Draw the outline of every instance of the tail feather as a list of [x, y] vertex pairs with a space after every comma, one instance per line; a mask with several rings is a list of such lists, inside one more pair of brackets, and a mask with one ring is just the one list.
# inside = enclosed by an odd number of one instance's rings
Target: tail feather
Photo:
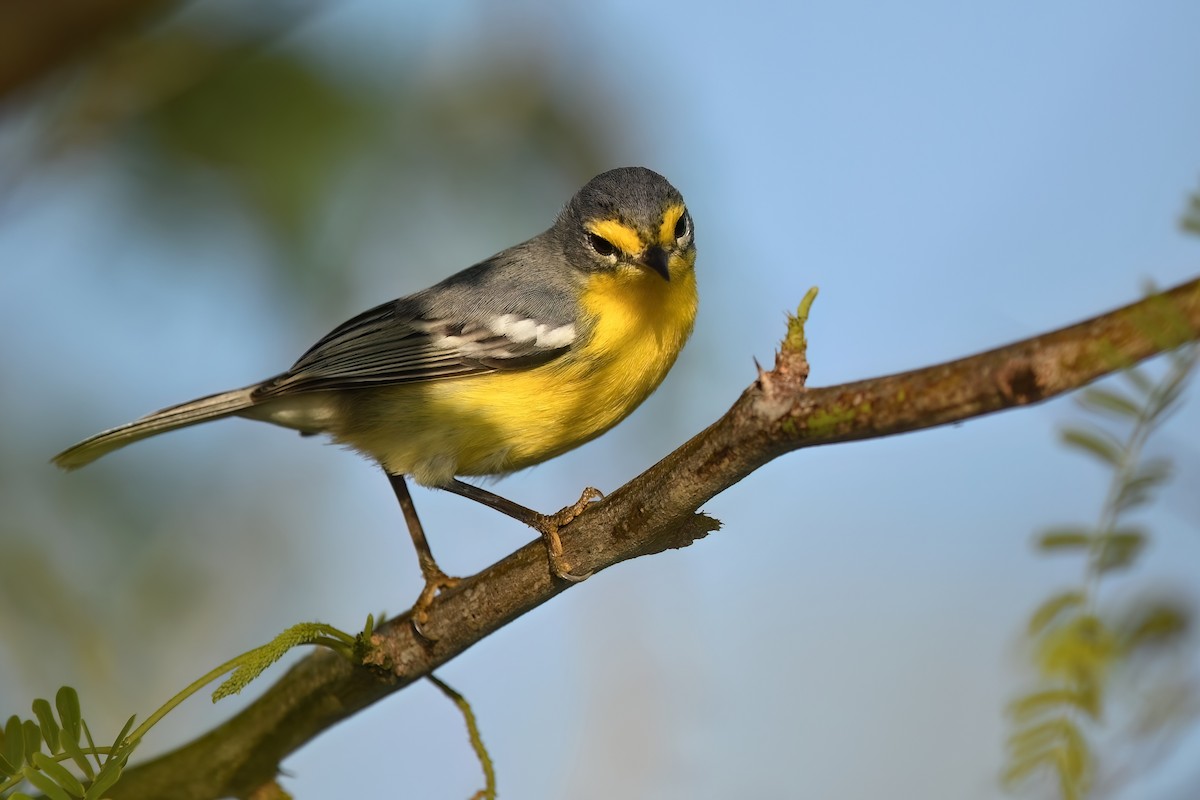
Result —
[[126, 424], [99, 433], [61, 452], [52, 459], [53, 463], [66, 470], [78, 469], [111, 452], [134, 442], [165, 432], [240, 413], [254, 405], [251, 395], [257, 385], [204, 397], [158, 411]]

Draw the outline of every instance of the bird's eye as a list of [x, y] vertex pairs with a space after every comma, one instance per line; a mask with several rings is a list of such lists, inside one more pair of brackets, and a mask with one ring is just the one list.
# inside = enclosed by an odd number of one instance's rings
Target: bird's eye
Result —
[[606, 239], [594, 233], [588, 233], [587, 240], [592, 249], [599, 255], [603, 257], [610, 257], [615, 255], [617, 251], [617, 247], [612, 243]]
[[681, 240], [688, 236], [691, 227], [690, 216], [686, 210], [681, 214], [674, 228], [674, 235], [677, 240]]

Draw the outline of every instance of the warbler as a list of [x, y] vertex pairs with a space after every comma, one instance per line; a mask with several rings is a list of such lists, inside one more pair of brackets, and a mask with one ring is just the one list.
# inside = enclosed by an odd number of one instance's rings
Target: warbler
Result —
[[308, 434], [323, 434], [377, 462], [390, 477], [415, 543], [426, 585], [414, 609], [414, 621], [423, 620], [435, 593], [457, 582], [439, 569], [427, 544], [403, 477], [477, 500], [538, 528], [546, 541], [551, 571], [560, 578], [576, 579], [563, 559], [558, 531], [600, 493], [588, 489], [577, 503], [553, 515], [541, 515], [479, 487], [457, 480], [458, 476], [500, 476], [550, 459], [597, 437], [625, 418], [660, 385], [692, 332], [698, 304], [693, 223], [680, 193], [662, 176], [641, 166], [604, 171], [572, 196], [549, 230], [480, 262], [423, 291], [379, 305], [340, 325], [310, 348], [288, 371], [251, 385], [173, 406], [93, 436], [53, 457], [55, 465], [73, 470], [127, 444], [164, 432], [224, 417], [237, 416], [268, 422]]

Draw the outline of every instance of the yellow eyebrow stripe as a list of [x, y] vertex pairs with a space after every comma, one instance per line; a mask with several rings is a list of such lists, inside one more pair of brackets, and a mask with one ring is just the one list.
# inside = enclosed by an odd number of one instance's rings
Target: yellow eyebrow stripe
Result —
[[592, 233], [605, 239], [627, 254], [635, 255], [641, 253], [645, 246], [641, 238], [635, 229], [617, 220], [610, 219], [591, 222], [586, 223], [586, 228]]
[[685, 208], [682, 204], [672, 204], [665, 210], [662, 224], [659, 233], [659, 244], [664, 247], [668, 247], [674, 245], [676, 239], [674, 231], [677, 223], [684, 212]]

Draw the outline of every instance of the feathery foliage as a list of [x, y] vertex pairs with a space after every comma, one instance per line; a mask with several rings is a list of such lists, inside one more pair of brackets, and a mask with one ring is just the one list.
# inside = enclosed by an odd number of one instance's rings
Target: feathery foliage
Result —
[[[1170, 476], [1170, 462], [1142, 456], [1147, 440], [1176, 409], [1200, 353], [1193, 343], [1168, 352], [1166, 373], [1158, 381], [1132, 365], [1123, 372], [1127, 388], [1095, 387], [1080, 393], [1080, 405], [1091, 415], [1115, 423], [1120, 434], [1093, 422], [1064, 430], [1063, 443], [1100, 461], [1113, 473], [1098, 521], [1092, 526], [1059, 527], [1042, 532], [1036, 544], [1044, 552], [1083, 556], [1083, 572], [1077, 586], [1048, 598], [1033, 612], [1027, 628], [1042, 686], [1014, 700], [1008, 709], [1015, 726], [1008, 740], [1008, 759], [1002, 782], [1011, 789], [1038, 774], [1055, 778], [1062, 800], [1080, 800], [1089, 794], [1096, 771], [1096, 758], [1085, 731], [1101, 722], [1110, 673], [1152, 637], [1176, 635], [1181, 627], [1179, 615], [1166, 607], [1153, 608], [1137, 625], [1113, 626], [1096, 611], [1101, 581], [1110, 573], [1131, 567], [1146, 544], [1148, 532], [1128, 521], [1129, 513], [1147, 504]], [[1148, 336], [1171, 344], [1179, 329], [1178, 312], [1166, 303], [1157, 305], [1141, 326]]]

